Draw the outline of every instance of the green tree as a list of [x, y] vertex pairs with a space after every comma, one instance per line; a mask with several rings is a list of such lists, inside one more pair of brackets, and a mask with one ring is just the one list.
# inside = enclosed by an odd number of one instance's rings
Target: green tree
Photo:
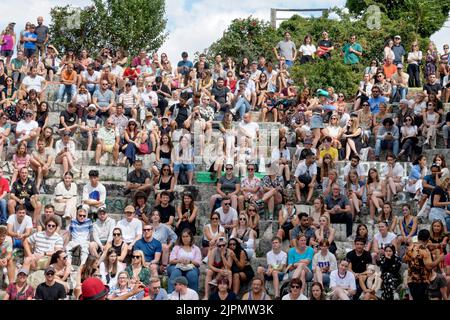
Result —
[[378, 5], [382, 11], [387, 15], [389, 19], [397, 21], [403, 21], [410, 25], [412, 30], [424, 37], [429, 37], [436, 32], [440, 30], [447, 20], [450, 12], [450, 0], [444, 0], [440, 1], [432, 0], [347, 0], [346, 5], [350, 12], [351, 13], [359, 16], [364, 14], [369, 5]]
[[72, 48], [77, 51], [83, 48], [88, 48], [96, 52], [106, 46], [125, 49], [131, 54], [135, 54], [141, 49], [156, 51], [163, 43], [167, 36], [165, 29], [166, 25], [164, 0], [129, 0], [125, 1], [109, 0], [94, 0], [92, 5], [78, 10], [72, 6], [56, 7], [51, 9], [52, 24], [50, 25], [51, 41], [57, 48], [64, 51], [68, 48]]
[[234, 19], [231, 23], [220, 39], [212, 44], [207, 51], [209, 60], [217, 54], [227, 57], [233, 57], [239, 63], [245, 56], [251, 61], [257, 59], [259, 55], [265, 55], [267, 59], [274, 59], [274, 55], [272, 50], [276, 43], [278, 38], [276, 30], [268, 23], [252, 17], [250, 17], [243, 19]]

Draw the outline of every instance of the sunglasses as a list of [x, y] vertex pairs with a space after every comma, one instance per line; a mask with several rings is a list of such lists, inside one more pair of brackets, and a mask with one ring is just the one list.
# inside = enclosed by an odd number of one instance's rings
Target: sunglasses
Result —
[[229, 246], [236, 246], [236, 243], [232, 242], [234, 243], [229, 243]]
[[222, 245], [218, 245], [219, 248], [227, 246], [224, 244], [220, 244]]
[[234, 169], [229, 167], [227, 168], [225, 169], [227, 170], [232, 170]]
[[121, 236], [121, 233], [113, 233], [113, 236]]
[[256, 212], [256, 210], [254, 209], [249, 209], [246, 211], [252, 212]]
[[224, 203], [225, 206], [230, 206], [232, 204], [230, 203]]
[[248, 171], [255, 171], [255, 169], [253, 168], [248, 168]]
[[300, 289], [300, 286], [298, 285], [292, 285], [290, 286], [291, 288]]
[[81, 214], [77, 215], [81, 218], [85, 218], [88, 216], [86, 215], [79, 215]]
[[245, 218], [241, 218], [238, 220], [243, 221], [247, 221], [247, 219]]
[[63, 257], [61, 257], [61, 259], [66, 260], [69, 258], [66, 256]]
[[48, 224], [47, 227], [50, 228], [56, 228], [56, 225], [52, 224]]
[[53, 272], [49, 272], [44, 275], [48, 276], [53, 276], [56, 274]]
[[151, 228], [147, 228], [142, 230], [145, 232], [149, 232], [154, 230]]
[[211, 218], [211, 220], [219, 220], [219, 218], [215, 217], [217, 218]]
[[137, 259], [141, 258], [141, 256], [135, 255], [132, 256], [133, 259]]

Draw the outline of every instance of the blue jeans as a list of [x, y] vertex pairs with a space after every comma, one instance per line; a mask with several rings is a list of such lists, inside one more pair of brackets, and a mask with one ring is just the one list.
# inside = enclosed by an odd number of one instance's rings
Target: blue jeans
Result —
[[23, 249], [23, 244], [22, 240], [21, 240], [14, 238], [13, 239], [13, 248], [16, 249], [16, 248]]
[[74, 84], [70, 85], [60, 84], [59, 90], [58, 93], [58, 100], [60, 101], [64, 100], [63, 99], [65, 93], [67, 96], [67, 102], [71, 102], [70, 101], [76, 92], [76, 85]]
[[392, 88], [392, 97], [396, 97], [397, 89], [400, 94], [400, 99], [406, 99], [406, 97], [408, 93], [408, 88], [403, 87], [399, 87], [395, 85]]
[[385, 150], [388, 149], [392, 149], [395, 156], [397, 156], [399, 151], [399, 141], [397, 140], [392, 140], [390, 141], [378, 139], [376, 140], [375, 149], [375, 156], [379, 156], [381, 152], [381, 149]]
[[285, 63], [286, 64], [288, 68], [290, 68], [294, 65], [294, 61], [290, 60], [286, 60]]
[[244, 114], [249, 111], [251, 106], [248, 100], [242, 97], [238, 99], [234, 108], [232, 108], [238, 112], [239, 112], [241, 118], [243, 118]]
[[8, 216], [7, 213], [7, 201], [4, 199], [0, 199], [0, 224], [6, 224]]
[[97, 89], [99, 89], [98, 85], [96, 84], [88, 83], [90, 84], [86, 84], [86, 87], [88, 91], [91, 95], [92, 97], [94, 93]]
[[186, 277], [188, 281], [188, 287], [193, 290], [197, 292], [198, 290], [199, 274], [199, 270], [196, 266], [192, 270], [186, 271], [182, 271], [179, 269], [174, 266], [176, 265], [169, 265], [168, 270], [169, 279], [168, 286], [168, 292], [169, 294], [173, 292], [174, 291], [175, 281], [176, 278], [182, 276]]
[[182, 170], [189, 172], [195, 171], [194, 170], [194, 165], [192, 164], [188, 164], [178, 163], [180, 164], [175, 163], [174, 166], [174, 173], [178, 173]]

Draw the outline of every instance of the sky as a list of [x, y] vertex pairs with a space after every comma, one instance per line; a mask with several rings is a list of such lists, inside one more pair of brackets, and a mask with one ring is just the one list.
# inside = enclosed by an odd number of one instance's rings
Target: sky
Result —
[[[327, 8], [335, 6], [341, 6], [345, 5], [345, 0], [304, 0], [300, 2], [296, 0], [227, 0], [223, 1], [201, 0], [166, 0], [166, 12], [168, 37], [159, 52], [166, 52], [172, 61], [177, 61], [182, 51], [187, 51], [191, 56], [197, 51], [202, 52], [211, 44], [220, 38], [232, 20], [236, 18], [244, 18], [250, 16], [269, 21], [270, 17], [270, 8]], [[43, 15], [44, 23], [48, 25], [50, 21], [50, 10], [53, 6], [69, 4], [82, 7], [91, 3], [91, 0], [40, 0], [36, 1], [22, 0], [2, 1], [0, 17], [0, 28], [2, 29], [11, 21], [17, 22], [16, 32], [20, 31], [28, 20], [35, 23], [37, 15]], [[450, 28], [444, 28], [431, 37], [436, 44], [441, 52], [443, 44], [450, 42], [449, 32]], [[293, 13], [280, 13], [280, 17], [289, 17]], [[446, 25], [450, 27], [450, 19]]]

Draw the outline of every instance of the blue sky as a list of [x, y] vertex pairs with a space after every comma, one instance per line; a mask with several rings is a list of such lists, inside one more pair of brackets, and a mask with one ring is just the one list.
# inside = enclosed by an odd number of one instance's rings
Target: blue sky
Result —
[[[167, 29], [170, 35], [159, 51], [168, 53], [169, 58], [174, 61], [178, 60], [181, 52], [186, 50], [191, 56], [197, 51], [202, 51], [215, 41], [220, 38], [226, 28], [233, 19], [251, 16], [270, 21], [270, 8], [325, 8], [344, 5], [346, 0], [305, 0], [301, 1], [295, 0], [226, 0], [222, 1], [200, 0], [166, 0]], [[74, 6], [86, 6], [92, 2], [88, 0], [40, 0], [36, 1], [22, 0], [4, 1], [1, 6], [2, 10], [0, 17], [0, 28], [3, 29], [8, 22], [16, 21], [16, 32], [22, 29], [27, 20], [35, 22], [38, 15], [43, 15], [47, 25], [50, 20], [50, 10], [53, 6], [70, 4]], [[431, 37], [441, 51], [443, 44], [450, 42], [448, 34], [450, 29], [444, 29]], [[281, 13], [281, 17], [289, 17], [290, 13]], [[449, 20], [446, 25], [450, 25]]]

